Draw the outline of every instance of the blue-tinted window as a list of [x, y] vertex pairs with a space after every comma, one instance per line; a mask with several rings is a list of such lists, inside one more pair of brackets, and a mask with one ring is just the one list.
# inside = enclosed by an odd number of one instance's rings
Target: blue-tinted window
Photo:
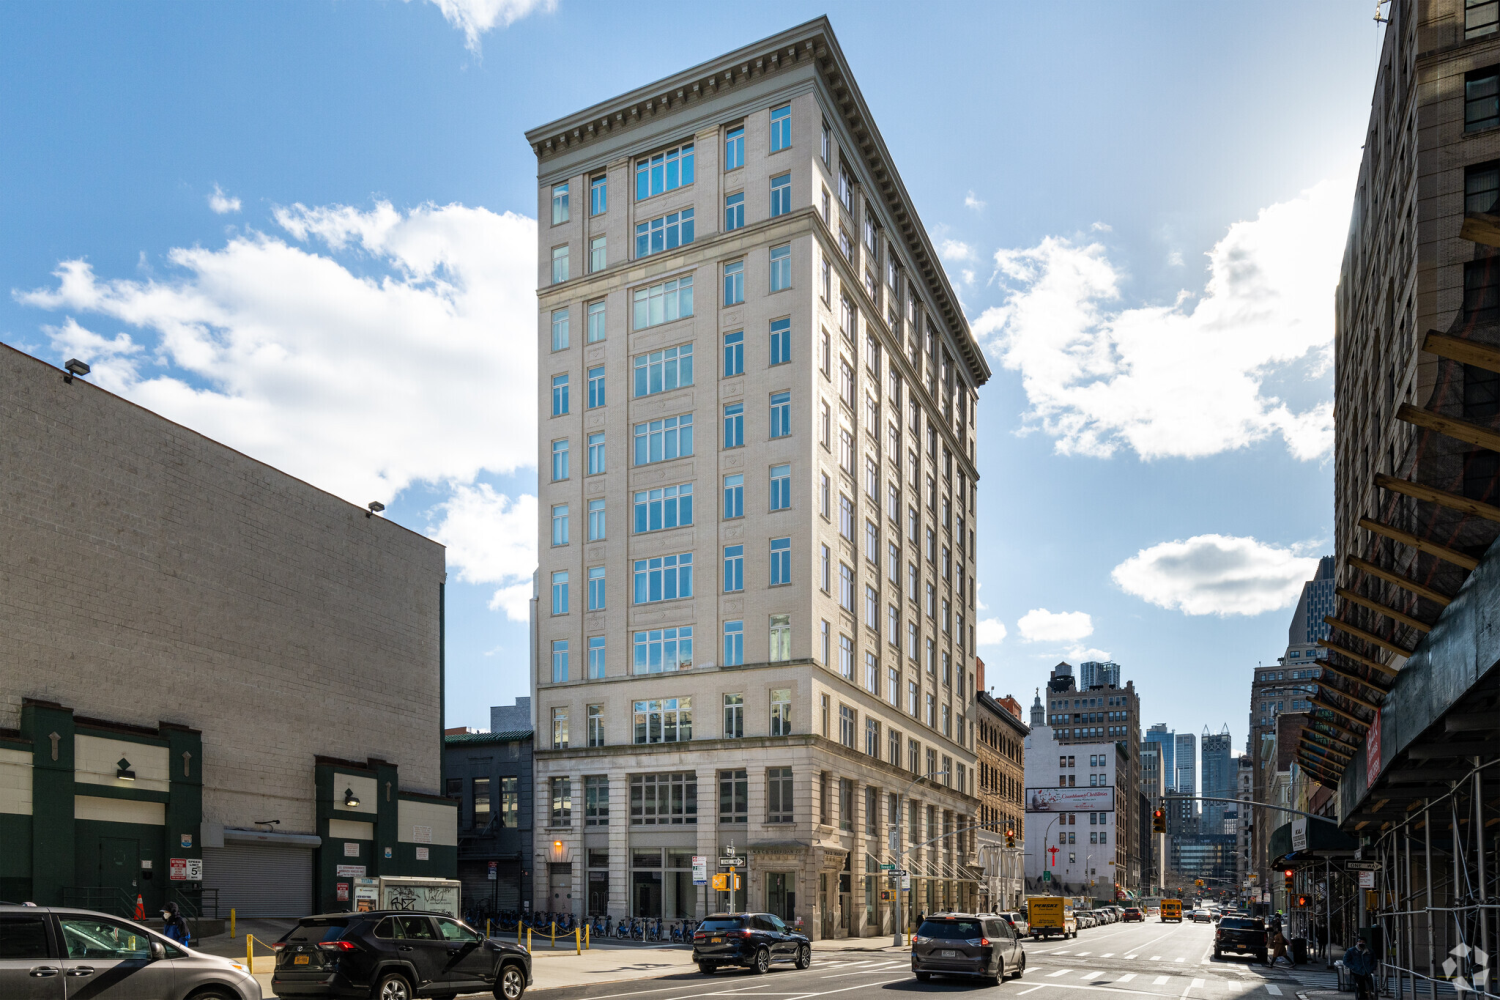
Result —
[[743, 353], [743, 330], [724, 335], [724, 368], [723, 375], [727, 377], [739, 375], [744, 372]]
[[692, 626], [635, 632], [634, 637], [634, 674], [658, 673], [666, 670], [685, 669], [692, 666]]
[[687, 344], [637, 356], [634, 360], [634, 396], [639, 397], [669, 391], [693, 384], [693, 345]]
[[591, 567], [588, 571], [588, 610], [602, 610], [606, 607], [605, 567]]
[[593, 216], [605, 213], [607, 209], [607, 187], [606, 176], [600, 175], [592, 179], [590, 185], [590, 211]]
[[587, 642], [588, 658], [587, 666], [589, 679], [602, 679], [605, 675], [606, 638], [602, 636], [589, 637]]
[[771, 179], [771, 216], [775, 217], [791, 212], [791, 174], [787, 173]]
[[551, 342], [553, 351], [566, 349], [569, 345], [570, 338], [569, 333], [569, 311], [565, 308], [553, 311], [551, 318]]
[[552, 610], [553, 615], [567, 614], [569, 609], [569, 584], [567, 571], [560, 571], [552, 573], [551, 584]]
[[791, 538], [782, 538], [770, 540], [770, 585], [776, 585], [787, 584], [791, 582]]
[[790, 319], [781, 319], [772, 322], [770, 326], [770, 365], [776, 365], [787, 363], [791, 360], [790, 327]]
[[742, 403], [727, 404], [724, 408], [724, 436], [723, 447], [728, 449], [744, 445], [744, 407]]
[[605, 393], [605, 369], [603, 365], [588, 369], [587, 375], [588, 379], [588, 399], [587, 404], [589, 408], [593, 408], [605, 405], [606, 400]]
[[597, 432], [588, 434], [587, 441], [587, 474], [595, 475], [605, 472], [605, 432]]
[[635, 492], [634, 498], [634, 530], [638, 533], [669, 529], [693, 524], [693, 484], [683, 484]]
[[734, 474], [724, 476], [723, 503], [723, 519], [742, 517], [744, 512], [744, 474]]
[[744, 302], [744, 261], [736, 261], [725, 265], [724, 270], [724, 306], [732, 305]]
[[569, 505], [553, 505], [552, 510], [552, 545], [566, 545], [569, 541]]
[[791, 147], [791, 130], [790, 105], [771, 110], [771, 151], [775, 152]]
[[740, 126], [730, 130], [726, 133], [725, 146], [725, 171], [732, 170], [744, 166], [745, 160], [745, 141], [744, 128]]
[[636, 225], [636, 257], [640, 258], [691, 243], [694, 238], [694, 210], [686, 209]]
[[635, 604], [692, 597], [692, 554], [680, 554], [634, 561], [634, 582]]
[[744, 194], [741, 192], [725, 197], [725, 231], [731, 231], [745, 226], [744, 213]]
[[566, 373], [552, 377], [552, 416], [564, 415], [569, 412], [569, 377]]
[[637, 161], [636, 173], [637, 187], [637, 199], [640, 200], [693, 183], [694, 177], [694, 160], [692, 143], [683, 145]]
[[744, 548], [742, 544], [726, 546], [724, 550], [723, 592], [735, 592], [743, 590], [743, 578]]
[[693, 315], [693, 278], [690, 276], [639, 289], [634, 292], [634, 329], [639, 330]]
[[677, 416], [637, 424], [634, 429], [635, 455], [635, 466], [692, 455], [692, 415]]
[[780, 392], [772, 395], [770, 401], [770, 437], [775, 438], [787, 436], [791, 434], [790, 421], [790, 392]]
[[790, 470], [790, 464], [784, 464], [770, 468], [770, 509], [774, 511], [791, 507]]
[[732, 666], [743, 665], [744, 660], [743, 635], [743, 621], [725, 622], [723, 629], [724, 642], [723, 665]]
[[567, 480], [569, 477], [568, 440], [561, 440], [552, 442], [552, 481]]

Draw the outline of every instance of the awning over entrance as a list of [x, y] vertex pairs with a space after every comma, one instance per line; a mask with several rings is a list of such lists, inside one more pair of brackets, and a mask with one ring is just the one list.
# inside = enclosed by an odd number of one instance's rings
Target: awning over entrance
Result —
[[[1269, 839], [1268, 852], [1274, 865], [1340, 857], [1352, 857], [1359, 845], [1356, 839], [1327, 822], [1300, 817], [1272, 831]], [[1293, 849], [1293, 828], [1297, 826], [1297, 850]]]

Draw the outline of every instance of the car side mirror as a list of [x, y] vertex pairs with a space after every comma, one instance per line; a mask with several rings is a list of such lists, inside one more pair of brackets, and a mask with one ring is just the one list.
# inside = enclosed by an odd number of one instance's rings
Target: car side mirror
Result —
[[153, 961], [166, 959], [166, 953], [164, 945], [159, 941], [152, 939], [149, 943], [150, 956]]

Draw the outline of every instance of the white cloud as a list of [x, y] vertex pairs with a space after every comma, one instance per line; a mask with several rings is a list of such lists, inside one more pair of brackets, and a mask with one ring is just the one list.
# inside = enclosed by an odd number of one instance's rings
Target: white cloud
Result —
[[1262, 210], [1255, 219], [1235, 223], [1209, 254], [1210, 278], [1200, 298], [1182, 292], [1172, 305], [1119, 308], [1122, 273], [1107, 257], [1104, 247], [1050, 236], [1032, 248], [996, 252], [997, 277], [1007, 290], [1003, 304], [986, 310], [972, 325], [988, 351], [1006, 367], [1020, 372], [1030, 405], [1028, 418], [1056, 438], [1057, 452], [1107, 457], [1123, 446], [1145, 458], [1205, 456], [1240, 448], [1279, 433], [1293, 456], [1306, 461], [1327, 454], [1332, 442], [1332, 406], [1326, 399], [1296, 411], [1262, 387], [1276, 376], [1316, 377], [1325, 370], [1333, 334], [1333, 295], [1347, 227], [1350, 178], [1324, 181], [1293, 199]]
[[1101, 221], [1096, 221], [1090, 225], [1091, 231], [1102, 232], [1112, 232], [1112, 226]]
[[452, 25], [465, 33], [467, 49], [477, 52], [480, 48], [480, 36], [498, 26], [503, 28], [536, 11], [549, 12], [555, 9], [556, 0], [429, 0], [440, 9], [445, 19]]
[[1090, 614], [1082, 612], [1067, 612], [1055, 613], [1044, 608], [1031, 610], [1018, 621], [1017, 630], [1025, 642], [1076, 642], [1092, 634], [1094, 630]]
[[938, 251], [941, 258], [947, 261], [962, 261], [975, 259], [974, 251], [970, 245], [962, 241], [951, 239], [944, 239], [939, 243]]
[[965, 207], [976, 212], [984, 209], [987, 203], [977, 197], [974, 191], [971, 190], [967, 192], [964, 201]]
[[972, 285], [975, 279], [975, 272], [971, 269], [962, 269], [960, 272], [962, 282], [965, 284]]
[[434, 508], [442, 519], [427, 533], [449, 548], [448, 566], [457, 570], [458, 578], [467, 583], [499, 585], [489, 605], [492, 610], [503, 609], [511, 621], [528, 622], [533, 572], [537, 564], [536, 542], [538, 521], [537, 497], [526, 493], [513, 500], [483, 483], [474, 486], [458, 485], [449, 498]]
[[241, 202], [239, 198], [227, 196], [216, 182], [213, 192], [208, 199], [209, 206], [214, 213], [219, 214], [235, 213], [241, 211]]
[[1253, 538], [1209, 534], [1150, 546], [1115, 567], [1111, 577], [1126, 592], [1164, 608], [1180, 610], [1189, 615], [1254, 615], [1291, 606], [1298, 599], [1304, 582], [1312, 577], [1319, 561], [1316, 557], [1302, 556], [1297, 550], [1260, 542]]
[[1184, 266], [1184, 261], [1181, 251], [1169, 251], [1166, 260], [1167, 266], [1180, 267]]
[[[482, 471], [504, 474], [535, 463], [535, 221], [458, 205], [420, 207], [404, 214], [383, 203], [367, 213], [344, 207], [279, 209], [275, 217], [295, 240], [322, 243], [321, 249], [254, 232], [233, 239], [220, 249], [180, 248], [170, 251], [171, 277], [101, 280], [84, 260], [66, 260], [56, 268], [57, 286], [14, 294], [19, 302], [49, 310], [89, 313], [133, 328], [111, 340], [83, 328], [72, 318], [48, 331], [60, 356], [69, 350], [96, 366], [100, 385], [357, 504], [389, 499], [412, 482], [469, 483]], [[336, 258], [360, 257], [359, 276]]]
[[1067, 658], [1078, 663], [1091, 662], [1106, 662], [1111, 660], [1110, 652], [1080, 645], [1073, 645], [1066, 650], [1065, 654]]
[[996, 618], [980, 619], [976, 627], [976, 641], [979, 646], [996, 646], [1001, 645], [1008, 633], [1004, 624]]

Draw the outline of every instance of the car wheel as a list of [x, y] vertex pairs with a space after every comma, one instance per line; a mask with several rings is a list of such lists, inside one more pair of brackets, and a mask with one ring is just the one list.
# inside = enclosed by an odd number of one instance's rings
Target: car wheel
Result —
[[519, 1000], [526, 988], [526, 978], [520, 965], [513, 962], [502, 967], [494, 993], [496, 1000]]
[[811, 950], [809, 944], [803, 944], [798, 949], [794, 964], [797, 969], [804, 970], [810, 967], [811, 961]]
[[930, 973], [924, 972], [915, 972], [915, 978], [920, 982], [926, 982], [930, 980]]
[[235, 994], [224, 992], [216, 988], [210, 988], [208, 990], [194, 994], [191, 1000], [237, 1000]]
[[759, 975], [767, 973], [770, 967], [770, 953], [768, 948], [764, 947], [760, 947], [756, 952], [753, 960], [752, 969], [755, 973]]
[[704, 975], [713, 975], [716, 971], [717, 967], [715, 964], [707, 962], [699, 962], [698, 965], [699, 971]]
[[390, 973], [382, 977], [378, 982], [374, 995], [379, 1000], [412, 1000], [412, 989], [405, 977], [398, 973]]
[[1218, 960], [1222, 959], [1222, 955], [1219, 949], [1215, 949], [1213, 953], [1214, 960]]
[[997, 968], [994, 974], [985, 978], [988, 985], [998, 986], [1002, 984], [1006, 978], [1006, 974], [1003, 959], [997, 963]]

